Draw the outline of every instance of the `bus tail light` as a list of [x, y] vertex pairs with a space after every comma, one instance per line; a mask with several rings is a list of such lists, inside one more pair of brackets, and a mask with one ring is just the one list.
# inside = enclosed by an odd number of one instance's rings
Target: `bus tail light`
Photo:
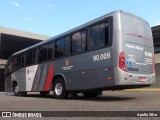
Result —
[[119, 59], [119, 68], [124, 71], [127, 72], [125, 61], [125, 55], [123, 50], [120, 54]]

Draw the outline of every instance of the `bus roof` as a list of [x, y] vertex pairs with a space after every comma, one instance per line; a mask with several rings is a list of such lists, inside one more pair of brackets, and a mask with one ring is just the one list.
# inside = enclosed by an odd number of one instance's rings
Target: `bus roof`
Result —
[[59, 38], [64, 37], [68, 35], [69, 35], [69, 34], [82, 29], [93, 24], [106, 18], [111, 16], [115, 16], [113, 15], [119, 13], [123, 12], [127, 14], [129, 14], [139, 18], [141, 19], [143, 19], [139, 17], [130, 13], [124, 12], [126, 11], [118, 10], [116, 11], [114, 11], [104, 15], [100, 17], [90, 21], [86, 23], [72, 29], [65, 32], [54, 37], [52, 37], [48, 39], [36, 44], [26, 48], [17, 52], [10, 56], [11, 57], [22, 53], [27, 51], [31, 49], [33, 49], [37, 47], [50, 42], [58, 39]]

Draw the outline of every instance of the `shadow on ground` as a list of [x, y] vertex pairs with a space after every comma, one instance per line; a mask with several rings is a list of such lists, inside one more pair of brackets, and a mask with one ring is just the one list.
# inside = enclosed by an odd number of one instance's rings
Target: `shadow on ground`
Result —
[[[90, 101], [103, 101], [101, 102], [108, 101], [122, 101], [136, 99], [136, 97], [132, 97], [120, 96], [107, 96], [103, 95], [91, 98], [86, 98], [82, 95], [78, 95], [77, 97], [70, 97], [66, 99], [59, 99], [62, 100], [75, 100]], [[31, 98], [31, 97], [43, 99], [55, 99], [53, 94], [49, 95], [43, 96], [39, 94], [29, 94], [26, 96], [14, 96], [14, 94], [12, 93], [7, 94], [9, 93], [7, 93], [3, 93], [7, 96], [20, 97]]]

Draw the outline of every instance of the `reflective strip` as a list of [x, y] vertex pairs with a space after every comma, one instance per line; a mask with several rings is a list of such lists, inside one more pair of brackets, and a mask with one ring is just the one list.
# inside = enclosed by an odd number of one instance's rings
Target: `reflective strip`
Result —
[[149, 39], [143, 36], [137, 34], [133, 34], [127, 33], [127, 35], [138, 37], [148, 41], [151, 41]]

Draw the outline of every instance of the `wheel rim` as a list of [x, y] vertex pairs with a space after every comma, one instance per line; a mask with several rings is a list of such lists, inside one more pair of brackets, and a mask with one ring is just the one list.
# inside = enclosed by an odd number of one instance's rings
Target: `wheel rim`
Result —
[[57, 96], [61, 95], [63, 90], [62, 85], [61, 83], [57, 83], [55, 87], [55, 91], [56, 95], [59, 95]]

